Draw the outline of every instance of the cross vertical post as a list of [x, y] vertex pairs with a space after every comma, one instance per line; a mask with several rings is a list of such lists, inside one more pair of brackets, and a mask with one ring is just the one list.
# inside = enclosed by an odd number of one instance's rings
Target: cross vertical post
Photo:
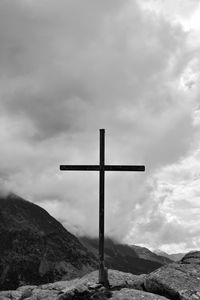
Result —
[[104, 196], [105, 176], [105, 172], [104, 168], [105, 160], [105, 131], [104, 129], [100, 129], [100, 161], [99, 180], [99, 283], [103, 283], [103, 285], [105, 280], [104, 275], [105, 271], [104, 270]]

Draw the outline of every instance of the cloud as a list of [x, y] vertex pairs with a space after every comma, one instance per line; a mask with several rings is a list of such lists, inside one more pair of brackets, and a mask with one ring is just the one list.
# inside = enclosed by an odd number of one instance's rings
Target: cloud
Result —
[[[152, 179], [149, 179], [149, 188], [148, 203], [143, 203], [145, 204], [139, 208], [144, 211], [138, 213], [138, 223], [130, 233], [129, 240], [130, 240], [134, 237], [142, 244], [146, 243], [153, 248], [161, 248], [166, 251], [190, 251], [194, 249], [199, 249], [199, 211], [200, 213], [199, 196], [200, 192], [199, 185], [199, 144], [187, 157], [183, 158], [178, 162], [167, 166], [159, 170]], [[140, 234], [141, 230], [143, 233], [142, 237]]]
[[[194, 124], [194, 114], [196, 110], [199, 92], [198, 76], [199, 68], [199, 59], [197, 46], [188, 42], [191, 35], [178, 24], [159, 13], [147, 11], [135, 1], [112, 0], [108, 1], [66, 1], [62, 0], [38, 1], [19, 0], [14, 2], [0, 1], [0, 129], [1, 147], [0, 152], [1, 174], [1, 186], [11, 190], [43, 206], [73, 231], [96, 235], [98, 228], [98, 174], [63, 173], [59, 172], [59, 165], [66, 163], [94, 164], [98, 162], [98, 128], [106, 128], [106, 159], [109, 164], [145, 164], [147, 172], [142, 174], [108, 174], [106, 184], [106, 227], [107, 233], [119, 239], [129, 236], [129, 241], [133, 228], [138, 228], [137, 236], [149, 226], [150, 234], [162, 220], [162, 230], [155, 239], [162, 245], [171, 241], [167, 234], [168, 229], [174, 226], [176, 232], [182, 232], [181, 225], [167, 220], [167, 208], [160, 214], [158, 205], [161, 196], [157, 191], [158, 186], [152, 186], [151, 180], [156, 183], [158, 171], [175, 164], [194, 148], [194, 141], [198, 133], [198, 126]], [[148, 198], [153, 192], [157, 194], [153, 205], [154, 214]], [[134, 242], [146, 242], [137, 238]], [[145, 234], [146, 241], [150, 242], [149, 237]], [[143, 215], [147, 217], [141, 221]]]
[[[198, 1], [196, 0], [175, 0], [177, 1], [169, 0], [141, 0], [143, 1], [138, 1], [138, 4], [144, 9], [145, 9], [156, 12], [163, 15], [168, 19], [171, 21], [181, 22], [181, 24], [185, 24], [186, 20], [190, 19], [194, 15], [196, 11], [199, 7], [200, 6]], [[191, 22], [189, 23], [192, 23], [192, 19]]]

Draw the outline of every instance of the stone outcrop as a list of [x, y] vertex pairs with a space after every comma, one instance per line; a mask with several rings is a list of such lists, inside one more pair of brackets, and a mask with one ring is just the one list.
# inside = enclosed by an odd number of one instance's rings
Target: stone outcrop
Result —
[[186, 264], [199, 264], [200, 266], [200, 251], [193, 251], [188, 253], [181, 259], [181, 263]]
[[106, 299], [127, 300], [131, 299], [140, 300], [166, 300], [166, 298], [161, 296], [149, 293], [142, 291], [144, 279], [145, 279], [146, 275], [139, 275], [139, 276], [127, 273], [124, 273], [119, 271], [109, 270], [109, 276], [110, 288], [108, 289], [97, 283], [98, 279], [98, 271], [92, 272], [79, 279], [76, 279], [68, 281], [61, 281], [49, 284], [46, 284], [38, 286], [24, 286], [19, 288], [15, 291], [10, 291], [0, 292], [0, 300], [24, 300], [22, 299], [31, 300], [66, 300], [97, 299], [102, 300]]
[[163, 267], [153, 272], [146, 277], [144, 283], [144, 287], [146, 291], [157, 294], [162, 295], [170, 299], [179, 300], [195, 300], [200, 299], [200, 252], [194, 252], [193, 254], [191, 253], [187, 254], [181, 261], [180, 263], [173, 263]]
[[113, 292], [111, 298], [108, 299], [112, 300], [167, 300], [167, 298], [161, 296], [146, 292], [138, 291], [137, 290], [124, 288], [119, 291], [117, 291]]

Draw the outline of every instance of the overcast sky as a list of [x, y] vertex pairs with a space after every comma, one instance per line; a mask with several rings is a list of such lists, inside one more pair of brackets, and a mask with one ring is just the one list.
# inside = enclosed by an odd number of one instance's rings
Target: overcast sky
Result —
[[25, 198], [44, 207], [48, 212], [61, 221], [66, 228], [76, 234], [88, 234], [96, 237], [98, 233], [98, 175], [94, 172], [59, 172], [59, 164], [97, 164], [99, 160], [99, 128], [106, 128], [106, 162], [110, 164], [146, 164], [146, 173], [110, 173], [106, 175], [106, 234], [126, 243], [142, 245], [171, 252], [186, 251], [200, 248], [200, 97], [200, 4], [197, 0], [35, 0], [0, 0], [0, 183], [1, 192], [12, 191]]

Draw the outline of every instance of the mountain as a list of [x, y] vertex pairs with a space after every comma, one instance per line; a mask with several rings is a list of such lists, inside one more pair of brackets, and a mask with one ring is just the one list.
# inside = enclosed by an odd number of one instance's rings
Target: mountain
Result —
[[154, 253], [158, 255], [160, 255], [164, 257], [168, 258], [173, 261], [179, 261], [184, 257], [186, 253], [181, 253], [169, 254], [163, 251], [159, 250], [155, 250]]
[[131, 248], [137, 253], [139, 257], [144, 259], [157, 262], [163, 264], [167, 264], [172, 262], [172, 259], [168, 258], [161, 254], [158, 255], [151, 251], [147, 248], [134, 245], [131, 245]]
[[171, 260], [175, 261], [179, 261], [184, 257], [186, 253], [177, 253], [173, 254], [169, 254], [168, 256]]
[[[137, 247], [137, 251], [135, 250], [135, 246], [131, 246], [123, 244], [118, 243], [109, 238], [105, 238], [105, 263], [106, 267], [117, 270], [125, 272], [129, 272], [135, 274], [140, 274], [149, 273], [170, 261], [164, 258], [161, 258], [152, 253], [150, 257], [150, 255], [143, 257], [138, 254], [139, 253], [138, 249], [141, 247]], [[79, 238], [81, 242], [88, 250], [94, 254], [94, 256], [98, 257], [98, 239], [86, 237]], [[153, 257], [153, 259], [150, 258]]]
[[71, 279], [84, 274], [94, 269], [97, 265], [97, 261], [94, 255], [90, 254], [86, 248], [82, 245], [76, 237], [69, 232], [57, 221], [42, 208], [21, 198], [14, 194], [10, 194], [5, 197], [0, 195], [0, 290], [5, 289], [13, 289], [23, 284], [38, 284], [46, 282], [52, 282], [62, 278]]

